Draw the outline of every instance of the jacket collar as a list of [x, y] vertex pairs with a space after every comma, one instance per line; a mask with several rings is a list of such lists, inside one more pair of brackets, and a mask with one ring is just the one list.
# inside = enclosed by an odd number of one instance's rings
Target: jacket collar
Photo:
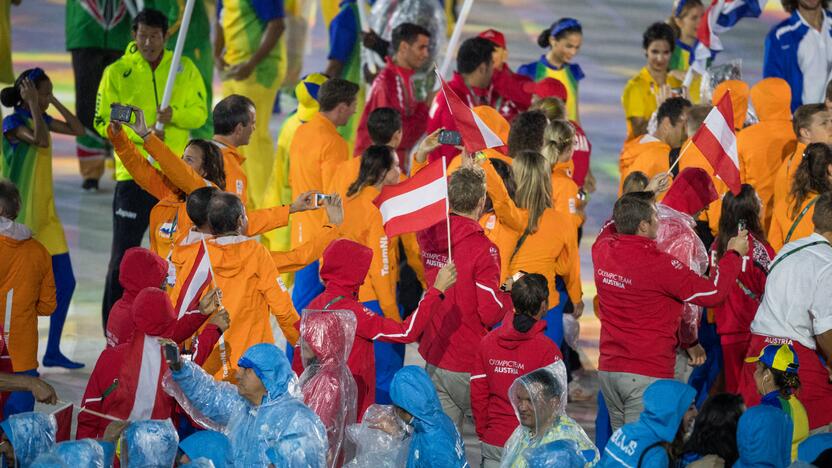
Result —
[[13, 221], [10, 219], [4, 217], [0, 217], [0, 236], [7, 237], [17, 241], [23, 241], [32, 238], [32, 233], [31, 229], [24, 225]]

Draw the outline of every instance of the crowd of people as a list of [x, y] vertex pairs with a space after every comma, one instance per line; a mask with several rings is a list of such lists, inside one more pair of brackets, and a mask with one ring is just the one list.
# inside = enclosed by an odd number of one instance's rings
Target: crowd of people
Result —
[[[832, 82], [832, 15], [825, 0], [782, 0], [789, 16], [765, 37], [764, 79], [753, 85], [738, 79], [708, 80], [690, 70], [705, 6], [701, 0], [675, 0], [669, 19], [651, 24], [642, 34], [646, 64], [624, 87], [621, 100], [628, 130], [619, 157], [618, 198], [590, 250], [596, 297], [584, 297], [579, 250], [588, 200], [599, 184], [590, 166], [592, 146], [581, 125], [578, 60], [584, 33], [579, 19], [560, 18], [539, 34], [540, 59], [511, 70], [505, 36], [494, 28], [464, 39], [454, 52], [456, 70], [440, 92], [430, 64], [445, 36], [443, 6], [431, 0], [405, 0], [393, 8], [389, 31], [361, 32], [360, 5], [351, 0], [324, 9], [330, 44], [325, 70], [302, 77], [298, 42], [306, 35], [302, 6], [275, 0], [218, 1], [214, 43], [205, 2], [197, 2], [179, 63], [171, 50], [181, 29], [182, 2], [154, 0], [137, 12], [127, 0], [110, 2], [103, 13], [83, 1], [67, 1], [67, 39], [76, 79], [76, 114], [59, 101], [45, 69], [25, 69], [0, 96], [13, 113], [4, 118], [0, 187], [0, 400], [0, 457], [5, 466], [84, 466], [469, 467], [462, 427], [473, 422], [482, 467], [564, 466], [737, 467], [832, 466]], [[35, 401], [54, 406], [59, 395], [37, 372], [39, 365], [75, 369], [85, 366], [62, 355], [60, 340], [75, 285], [66, 237], [56, 210], [52, 185], [52, 133], [75, 135], [84, 190], [97, 190], [109, 151], [114, 158], [112, 249], [104, 289], [102, 321], [106, 342], [86, 385], [72, 438], [51, 414], [35, 410]], [[447, 219], [425, 229], [389, 237], [377, 197], [407, 179], [439, 165], [447, 172]], [[570, 387], [582, 368], [575, 327], [589, 301], [601, 324], [595, 441], [567, 413], [568, 401], [594, 398]], [[732, 101], [740, 190], [731, 190], [692, 139], [723, 96]], [[474, 153], [450, 140], [467, 135], [446, 94], [454, 93], [501, 143]], [[298, 107], [285, 119], [275, 142], [268, 124], [281, 88], [296, 96]], [[39, 364], [37, 316], [51, 316], [47, 347]], [[416, 343], [425, 367], [403, 366], [407, 343]], [[222, 97], [215, 104], [211, 92], [214, 66], [222, 81]]]

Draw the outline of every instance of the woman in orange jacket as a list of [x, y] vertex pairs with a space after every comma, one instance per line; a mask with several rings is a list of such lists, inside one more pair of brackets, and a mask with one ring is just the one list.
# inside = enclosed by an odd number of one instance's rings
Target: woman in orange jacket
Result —
[[572, 158], [575, 141], [575, 129], [569, 121], [563, 120], [552, 120], [547, 126], [544, 132], [544, 143], [542, 149], [542, 154], [550, 165], [551, 169], [552, 205], [557, 211], [570, 215], [577, 229], [581, 227], [584, 221], [583, 202], [579, 195], [579, 188], [570, 175], [573, 167]]
[[549, 281], [549, 290], [548, 311], [545, 317], [548, 325], [546, 333], [559, 347], [563, 340], [563, 313], [565, 302], [560, 300], [555, 285], [555, 279], [558, 275], [564, 278], [568, 297], [574, 307], [574, 313], [576, 318], [582, 314], [583, 309], [577, 236], [577, 230], [569, 214], [558, 211], [552, 207], [551, 171], [548, 162], [540, 153], [525, 151], [515, 156], [512, 167], [517, 188], [515, 197], [519, 208], [528, 212], [528, 224], [518, 240], [510, 259], [510, 271], [512, 275], [521, 272], [543, 274]]
[[832, 149], [824, 143], [813, 143], [808, 146], [800, 163], [794, 175], [792, 186], [788, 197], [784, 200], [776, 200], [768, 240], [774, 250], [779, 251], [782, 246], [790, 242], [810, 235], [814, 230], [812, 219], [814, 211], [814, 205], [819, 195], [832, 189]]

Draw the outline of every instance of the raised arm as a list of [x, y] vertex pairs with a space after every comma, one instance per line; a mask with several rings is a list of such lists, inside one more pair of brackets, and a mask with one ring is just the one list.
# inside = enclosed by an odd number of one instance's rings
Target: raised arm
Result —
[[173, 380], [177, 383], [190, 406], [209, 418], [215, 423], [221, 426], [226, 426], [232, 416], [246, 410], [247, 405], [238, 392], [235, 386], [226, 382], [219, 382], [194, 363], [187, 361], [182, 361], [181, 368], [177, 370], [171, 369]]
[[141, 153], [138, 148], [129, 138], [127, 134], [119, 123], [114, 122], [108, 127], [107, 134], [116, 152], [127, 170], [138, 184], [151, 195], [160, 200], [174, 193], [174, 185], [165, 179], [163, 175], [153, 167]]

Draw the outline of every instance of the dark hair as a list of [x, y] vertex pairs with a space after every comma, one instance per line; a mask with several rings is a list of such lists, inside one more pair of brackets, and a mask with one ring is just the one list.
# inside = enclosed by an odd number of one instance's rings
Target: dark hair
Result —
[[657, 22], [650, 25], [643, 34], [643, 42], [642, 40], [643, 49], [647, 50], [653, 42], [662, 40], [667, 42], [668, 45], [671, 52], [673, 52], [675, 45], [675, 35], [673, 29], [667, 24], [663, 22]]
[[830, 81], [827, 85], [825, 93], [825, 96], [826, 100], [832, 100], [832, 81]]
[[402, 23], [395, 27], [392, 32], [392, 36], [391, 40], [392, 50], [394, 54], [398, 51], [401, 41], [411, 45], [421, 36], [431, 37], [431, 33], [424, 27], [411, 23]]
[[[513, 173], [511, 165], [500, 159], [496, 158], [489, 158], [489, 160], [495, 170], [502, 180], [509, 197], [513, 200], [516, 192], [516, 185], [514, 181]], [[484, 212], [489, 212], [493, 211], [493, 204], [489, 196], [487, 197]]]
[[794, 394], [801, 386], [801, 382], [797, 373], [790, 373], [771, 368], [767, 366], [765, 367], [772, 373], [774, 384], [779, 388], [779, 392], [783, 397], [787, 398]]
[[0, 214], [12, 220], [16, 219], [20, 211], [21, 203], [20, 194], [15, 184], [10, 180], [0, 178]]
[[721, 259], [726, 252], [728, 241], [738, 233], [738, 224], [740, 220], [745, 220], [747, 230], [757, 239], [761, 240], [765, 238], [759, 214], [759, 202], [754, 188], [748, 184], [742, 184], [740, 193], [736, 195], [729, 191], [723, 197], [716, 241], [716, 260]]
[[816, 232], [828, 232], [832, 231], [832, 192], [826, 192], [820, 195], [814, 207], [814, 211], [812, 219]]
[[214, 107], [213, 112], [214, 133], [217, 135], [228, 135], [232, 133], [238, 125], [248, 126], [251, 122], [251, 117], [250, 113], [255, 107], [254, 103], [247, 97], [237, 94], [231, 94], [223, 99]]
[[484, 172], [479, 168], [460, 168], [451, 175], [448, 184], [448, 194], [450, 209], [459, 213], [471, 213], [476, 209], [479, 202], [484, 198], [486, 193], [485, 176]]
[[219, 191], [211, 197], [208, 206], [208, 221], [211, 230], [214, 235], [224, 234], [233, 232], [237, 230], [239, 226], [239, 220], [245, 212], [243, 204], [239, 197], [234, 194], [227, 192]]
[[509, 155], [513, 157], [518, 154], [524, 151], [531, 151], [540, 152], [543, 146], [544, 134], [548, 121], [544, 112], [534, 110], [521, 113], [512, 120], [509, 132], [507, 145]]
[[147, 26], [161, 29], [164, 37], [167, 33], [169, 25], [167, 16], [159, 10], [149, 8], [145, 8], [133, 18], [132, 25], [132, 31], [136, 33], [140, 24]]
[[511, 291], [511, 296], [514, 307], [513, 327], [519, 332], [524, 333], [531, 329], [538, 320], [534, 317], [539, 313], [541, 305], [548, 301], [548, 281], [544, 275], [533, 273], [524, 275], [513, 284]]
[[492, 55], [496, 47], [494, 43], [486, 39], [478, 37], [473, 37], [462, 42], [457, 55], [457, 72], [464, 74], [468, 74], [474, 72], [480, 65], [492, 63]]
[[644, 172], [640, 171], [633, 171], [625, 178], [622, 184], [622, 190], [624, 194], [635, 192], [641, 192], [645, 190], [649, 184], [650, 180]]
[[205, 175], [205, 179], [213, 183], [223, 191], [226, 187], [226, 179], [224, 165], [224, 160], [221, 151], [217, 145], [206, 140], [200, 139], [192, 139], [187, 146], [197, 146], [203, 153], [201, 168]]
[[811, 464], [817, 467], [827, 467], [832, 466], [832, 448], [828, 448], [820, 453], [817, 457]]
[[4, 88], [0, 93], [0, 101], [4, 106], [13, 108], [23, 104], [22, 96], [20, 91], [22, 82], [27, 79], [31, 80], [35, 87], [39, 87], [41, 83], [50, 81], [48, 75], [40, 68], [34, 68], [23, 71], [17, 78], [12, 86]]
[[385, 145], [371, 145], [362, 153], [359, 170], [358, 177], [349, 187], [346, 194], [349, 197], [353, 196], [366, 186], [378, 184], [384, 177], [387, 172], [397, 164], [397, 160], [392, 149]]
[[673, 12], [667, 20], [667, 24], [673, 29], [675, 39], [679, 39], [681, 35], [681, 31], [674, 21], [677, 18], [683, 18], [689, 11], [695, 7], [704, 7], [704, 6], [701, 0], [677, 0], [673, 2]]
[[807, 146], [802, 159], [793, 176], [792, 187], [789, 195], [793, 201], [791, 208], [790, 218], [795, 219], [798, 215], [803, 204], [812, 192], [822, 194], [832, 189], [832, 185], [829, 181], [828, 167], [832, 162], [832, 149], [826, 143], [813, 143]]
[[[798, 9], [799, 0], [781, 0], [781, 3], [784, 10], [789, 13], [792, 13]], [[829, 0], [821, 0], [820, 4], [824, 10], [828, 8], [829, 4]]]
[[575, 33], [582, 34], [582, 26], [578, 21], [572, 18], [560, 18], [548, 28], [543, 30], [539, 35], [537, 39], [537, 44], [542, 48], [548, 48], [550, 44], [549, 37], [553, 36], [556, 40], [560, 40], [571, 34]]
[[726, 393], [719, 393], [708, 398], [704, 403], [695, 420], [693, 432], [689, 440], [685, 443], [683, 451], [687, 453], [694, 453], [701, 456], [712, 455], [717, 455], [725, 461], [725, 466], [732, 466], [739, 457], [736, 439], [736, 432], [739, 419], [743, 412], [744, 406], [742, 396]]
[[672, 126], [676, 126], [685, 111], [692, 106], [690, 101], [682, 97], [673, 97], [666, 99], [658, 109], [657, 114], [657, 123], [661, 123], [665, 118], [669, 118]]
[[653, 200], [654, 194], [651, 192], [641, 191], [643, 192], [633, 192], [623, 195], [615, 202], [613, 212], [613, 219], [616, 225], [617, 231], [622, 234], [631, 235], [636, 234], [639, 226], [641, 222], [649, 222], [655, 212], [655, 208]]
[[318, 97], [319, 108], [321, 112], [328, 112], [333, 110], [340, 104], [345, 104], [350, 105], [356, 100], [356, 96], [359, 91], [358, 85], [347, 80], [339, 78], [330, 78], [319, 88]]
[[189, 193], [186, 200], [186, 211], [188, 216], [196, 227], [200, 228], [208, 225], [208, 206], [213, 196], [220, 192], [218, 188], [210, 186], [208, 187], [202, 187]]
[[387, 145], [397, 131], [402, 130], [402, 123], [401, 116], [398, 110], [388, 107], [380, 107], [373, 110], [369, 115], [367, 121], [367, 128], [371, 141], [376, 145]]
[[542, 388], [542, 396], [548, 399], [559, 398], [563, 392], [561, 384], [551, 371], [545, 368], [539, 368], [521, 377], [520, 377], [525, 385], [540, 384]]
[[828, 111], [822, 102], [817, 104], [808, 104], [802, 105], [795, 110], [793, 120], [793, 127], [796, 137], [800, 139], [800, 129], [809, 127], [815, 114]]

